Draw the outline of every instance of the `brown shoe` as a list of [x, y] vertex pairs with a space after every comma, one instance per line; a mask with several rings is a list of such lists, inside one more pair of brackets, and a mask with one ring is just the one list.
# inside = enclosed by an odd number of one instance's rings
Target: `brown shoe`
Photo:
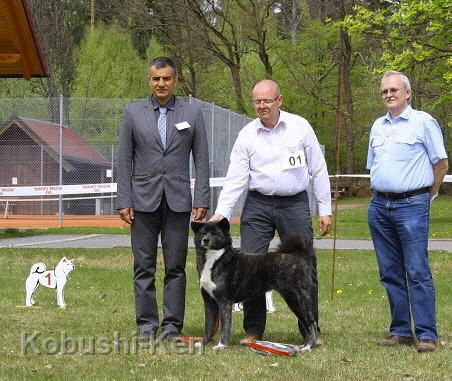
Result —
[[410, 345], [411, 345], [415, 342], [414, 341], [412, 337], [408, 337], [402, 336], [393, 335], [386, 339], [381, 339], [377, 341], [378, 345], [385, 346]]
[[246, 346], [253, 343], [257, 340], [262, 340], [262, 337], [260, 336], [259, 335], [246, 333], [245, 337], [239, 341], [239, 344], [243, 346]]
[[425, 339], [421, 339], [417, 344], [417, 350], [419, 353], [428, 352], [432, 352], [436, 350], [436, 344], [433, 340]]

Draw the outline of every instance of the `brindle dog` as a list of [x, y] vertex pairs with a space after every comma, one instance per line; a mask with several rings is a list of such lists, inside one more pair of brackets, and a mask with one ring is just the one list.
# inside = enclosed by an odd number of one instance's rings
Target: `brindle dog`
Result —
[[233, 248], [230, 233], [230, 226], [227, 218], [215, 223], [211, 222], [207, 223], [192, 222], [191, 227], [195, 234], [195, 244], [197, 255], [197, 266], [200, 282], [201, 291], [205, 306], [205, 335], [203, 339], [204, 343], [210, 341], [215, 332], [218, 316], [220, 316], [221, 332], [221, 340], [215, 348], [220, 349], [228, 346], [231, 330], [231, 313], [233, 303], [244, 301], [273, 289], [279, 292], [298, 319], [299, 330], [304, 339], [301, 351], [310, 350], [314, 345], [317, 333], [316, 323], [310, 307], [311, 276], [310, 261], [313, 251], [312, 241], [302, 236], [295, 235], [286, 237], [276, 252], [271, 252], [261, 255], [245, 253]]

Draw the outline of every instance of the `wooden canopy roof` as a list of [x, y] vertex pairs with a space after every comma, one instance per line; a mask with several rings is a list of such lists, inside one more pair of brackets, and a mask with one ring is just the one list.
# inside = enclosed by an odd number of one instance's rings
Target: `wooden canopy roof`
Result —
[[33, 77], [47, 77], [48, 75], [46, 66], [41, 53], [39, 44], [34, 31], [32, 19], [27, 6], [26, 0], [0, 0], [0, 77], [19, 78], [29, 79]]

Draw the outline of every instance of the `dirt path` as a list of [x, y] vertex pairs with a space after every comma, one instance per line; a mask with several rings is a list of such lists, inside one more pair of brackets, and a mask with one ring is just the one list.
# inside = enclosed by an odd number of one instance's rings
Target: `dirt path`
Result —
[[[9, 215], [8, 218], [0, 218], [0, 229], [9, 228], [47, 228], [58, 227], [59, 222], [57, 216], [51, 215], [42, 216], [28, 215]], [[124, 226], [123, 221], [117, 216], [80, 216], [66, 215], [63, 219], [63, 227], [120, 227]], [[363, 206], [363, 203], [352, 203], [348, 204], [338, 204], [338, 210], [352, 209], [358, 207]], [[239, 217], [231, 217], [231, 223], [239, 223]]]
[[[4, 220], [4, 218], [0, 219], [0, 228], [45, 228], [58, 227], [59, 223], [57, 216], [17, 216], [13, 215]], [[124, 222], [117, 216], [64, 216], [62, 225], [65, 227], [120, 227], [124, 225]]]

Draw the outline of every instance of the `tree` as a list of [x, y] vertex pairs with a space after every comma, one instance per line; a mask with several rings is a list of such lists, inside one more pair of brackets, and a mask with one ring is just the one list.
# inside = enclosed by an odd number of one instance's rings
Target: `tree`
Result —
[[277, 2], [277, 7], [275, 10], [278, 14], [279, 18], [281, 19], [280, 24], [281, 29], [286, 30], [289, 32], [292, 45], [296, 45], [298, 38], [299, 26], [301, 25], [302, 19], [306, 13], [304, 9], [304, 0], [282, 0]]
[[265, 69], [266, 77], [271, 79], [273, 75], [273, 68], [270, 59], [268, 48], [268, 33], [274, 14], [273, 8], [276, 4], [276, 0], [263, 0], [259, 1], [253, 0], [236, 0], [238, 6], [244, 14], [241, 24], [246, 27], [247, 38], [256, 46], [259, 57]]
[[46, 92], [46, 97], [56, 97], [60, 95], [69, 96], [72, 84], [75, 69], [74, 65], [73, 50], [76, 44], [80, 41], [83, 36], [84, 27], [89, 14], [88, 4], [82, 1], [51, 1], [31, 0], [30, 3], [35, 26], [42, 46], [46, 62], [48, 66], [50, 75], [47, 81]]
[[206, 43], [206, 47], [213, 55], [224, 63], [229, 68], [236, 97], [236, 108], [239, 113], [246, 113], [246, 106], [244, 100], [242, 91], [241, 62], [242, 57], [246, 50], [246, 44], [241, 27], [235, 21], [234, 17], [236, 14], [235, 2], [230, 0], [187, 0], [187, 3], [202, 27], [202, 37]]
[[450, 42], [450, 2], [446, 0], [404, 0], [387, 2], [385, 7], [373, 9], [362, 6], [356, 7], [356, 15], [351, 15], [345, 18], [344, 26], [353, 34], [363, 36], [367, 39], [368, 44], [377, 42], [379, 57], [374, 69], [376, 73], [380, 74], [389, 69], [404, 71], [411, 80], [413, 91], [412, 103], [415, 108], [423, 108], [433, 113], [444, 127], [444, 134], [448, 150], [452, 149], [452, 126], [450, 121], [451, 109], [451, 98], [450, 85], [452, 81], [451, 59], [452, 55], [452, 48]]
[[133, 48], [130, 37], [122, 32], [118, 26], [104, 26], [100, 25], [94, 31], [87, 33], [87, 37], [82, 42], [80, 48], [76, 50], [77, 67], [72, 96], [91, 98], [97, 97], [102, 98], [133, 98], [144, 97], [149, 94], [149, 87], [146, 80], [146, 62], [139, 57], [137, 51]]
[[188, 2], [185, 0], [162, 0], [153, 10], [154, 39], [158, 41], [167, 54], [171, 56], [175, 61], [178, 67], [179, 77], [179, 88], [184, 95], [192, 95], [197, 97], [201, 79], [199, 74], [205, 75], [206, 68], [211, 67], [213, 61], [215, 60], [206, 48], [203, 36], [203, 28], [201, 28], [195, 14], [190, 11]]

